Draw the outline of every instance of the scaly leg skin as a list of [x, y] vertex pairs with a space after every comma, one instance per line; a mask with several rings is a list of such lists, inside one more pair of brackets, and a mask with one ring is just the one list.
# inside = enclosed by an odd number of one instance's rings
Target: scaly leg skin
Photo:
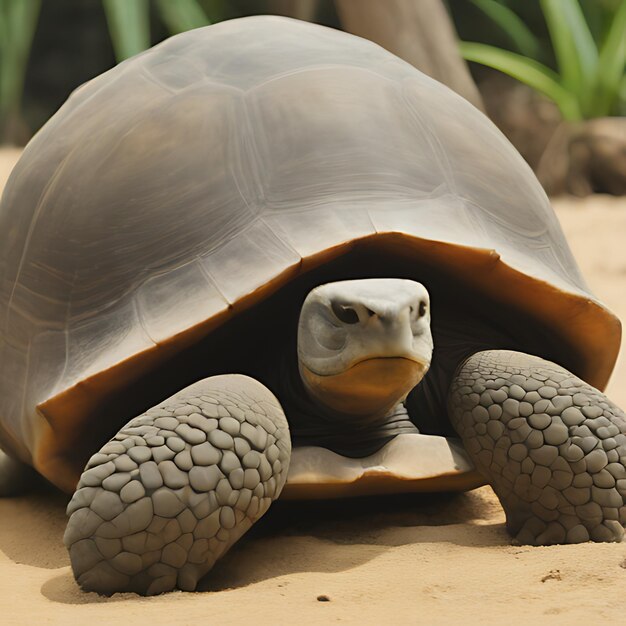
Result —
[[7, 497], [20, 495], [29, 491], [38, 482], [38, 476], [33, 468], [17, 460], [0, 450], [0, 497]]
[[290, 436], [286, 418], [277, 400], [263, 385], [244, 375], [214, 376], [196, 383], [131, 421], [89, 461], [66, 511], [70, 517], [64, 537], [76, 579], [82, 588], [105, 594], [128, 590], [149, 596], [175, 589], [194, 591], [198, 581], [229, 548], [266, 512], [272, 501], [278, 497], [286, 480], [291, 450]]
[[459, 367], [449, 393], [449, 415], [475, 465], [493, 487], [506, 513], [508, 530], [519, 543], [537, 545], [594, 541], [620, 541], [624, 533], [623, 525], [626, 521], [626, 415], [603, 394], [560, 366], [537, 357], [515, 352], [494, 350], [476, 353]]

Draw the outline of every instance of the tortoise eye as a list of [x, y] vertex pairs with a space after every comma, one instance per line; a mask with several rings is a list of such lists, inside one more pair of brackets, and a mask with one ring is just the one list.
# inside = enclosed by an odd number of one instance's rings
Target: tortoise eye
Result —
[[419, 305], [418, 312], [418, 317], [422, 317], [426, 314], [427, 306], [426, 302], [422, 300]]
[[333, 302], [331, 306], [333, 312], [336, 317], [342, 322], [348, 324], [355, 324], [359, 322], [359, 318], [357, 313], [353, 308], [349, 306], [343, 305]]

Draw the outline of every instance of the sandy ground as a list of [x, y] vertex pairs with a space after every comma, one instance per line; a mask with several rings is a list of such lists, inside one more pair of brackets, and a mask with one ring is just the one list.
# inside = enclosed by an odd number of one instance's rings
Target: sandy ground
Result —
[[[149, 599], [123, 593], [107, 599], [80, 591], [73, 581], [63, 543], [65, 495], [45, 491], [24, 497], [0, 500], [0, 624], [148, 623], [298, 624], [354, 623], [365, 624], [522, 624], [533, 622], [552, 624], [625, 623], [623, 600], [626, 581], [626, 544], [588, 544], [536, 548], [512, 546], [504, 530], [504, 514], [489, 487], [466, 494], [451, 496], [385, 498], [327, 503], [277, 504], [245, 539], [230, 552], [203, 584], [203, 593], [176, 592]], [[622, 320], [626, 320], [626, 199], [595, 197], [582, 201], [559, 199], [554, 203], [568, 239], [593, 290]], [[621, 359], [607, 392], [618, 403], [626, 407], [626, 358]], [[0, 152], [0, 189], [17, 153]]]

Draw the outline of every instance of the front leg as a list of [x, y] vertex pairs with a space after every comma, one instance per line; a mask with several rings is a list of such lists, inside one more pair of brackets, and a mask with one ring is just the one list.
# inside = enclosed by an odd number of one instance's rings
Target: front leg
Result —
[[291, 446], [287, 420], [276, 398], [260, 383], [246, 376], [228, 375], [209, 378], [192, 385], [130, 422], [89, 461], [67, 510], [70, 517], [64, 539], [69, 551], [74, 575], [82, 588], [106, 594], [127, 590], [150, 595], [174, 589], [194, 590], [198, 581], [229, 548], [266, 512], [272, 501], [279, 496], [287, 477]]
[[459, 367], [449, 393], [449, 415], [475, 465], [493, 487], [506, 513], [508, 531], [521, 543], [539, 545], [592, 541], [621, 541], [626, 521], [626, 415], [603, 394], [560, 366], [537, 357], [516, 352], [495, 350], [476, 353]]

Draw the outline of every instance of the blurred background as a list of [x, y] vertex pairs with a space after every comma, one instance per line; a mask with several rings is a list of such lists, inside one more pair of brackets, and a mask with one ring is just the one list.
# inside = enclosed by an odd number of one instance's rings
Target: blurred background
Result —
[[22, 146], [43, 125], [76, 87], [119, 62], [175, 33], [228, 19], [253, 14], [279, 14], [316, 22], [369, 38], [456, 90], [489, 115], [526, 159], [550, 194], [567, 193], [582, 196], [597, 192], [619, 195], [626, 194], [626, 0], [348, 0], [0, 0], [0, 145]]

